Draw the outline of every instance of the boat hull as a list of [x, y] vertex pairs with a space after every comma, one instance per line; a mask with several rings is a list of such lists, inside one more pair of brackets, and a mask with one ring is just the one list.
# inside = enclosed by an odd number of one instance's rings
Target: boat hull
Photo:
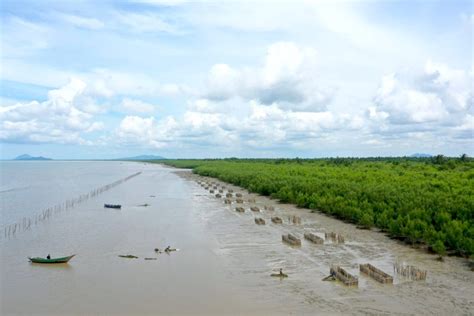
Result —
[[48, 259], [46, 258], [35, 257], [33, 258], [29, 257], [30, 262], [34, 263], [49, 264], [66, 263], [74, 257], [76, 255], [73, 255], [65, 257]]
[[110, 208], [117, 209], [121, 209], [121, 205], [109, 204], [104, 204], [104, 208]]

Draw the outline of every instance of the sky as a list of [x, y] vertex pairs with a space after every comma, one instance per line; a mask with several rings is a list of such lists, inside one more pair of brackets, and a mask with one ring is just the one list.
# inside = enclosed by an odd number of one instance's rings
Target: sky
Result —
[[450, 156], [474, 155], [473, 48], [474, 11], [472, 1], [216, 1], [144, 0], [114, 1], [71, 0], [51, 1], [1, 0], [0, 135], [0, 159], [10, 159], [25, 153], [61, 159], [89, 159], [116, 158], [152, 153], [170, 158], [253, 157], [403, 156], [418, 153], [442, 154]]

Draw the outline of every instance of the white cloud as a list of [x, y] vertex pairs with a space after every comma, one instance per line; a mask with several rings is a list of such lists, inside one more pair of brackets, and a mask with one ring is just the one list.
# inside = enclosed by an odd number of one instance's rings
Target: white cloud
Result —
[[[51, 28], [45, 25], [27, 20], [16, 16], [7, 16], [2, 18], [1, 42], [2, 58], [23, 57], [32, 55], [36, 52], [46, 50], [50, 45], [50, 37], [52, 32]], [[6, 64], [2, 61], [2, 68]]]
[[136, 116], [126, 116], [121, 122], [115, 132], [118, 142], [124, 144], [140, 145], [149, 148], [161, 148], [174, 141], [174, 134], [177, 127], [177, 123], [173, 117], [167, 117], [157, 122], [153, 117], [144, 118]]
[[86, 111], [88, 99], [83, 97], [86, 90], [86, 84], [80, 80], [73, 78], [67, 85], [59, 89], [50, 91], [47, 100], [43, 102], [34, 101], [26, 103], [20, 103], [10, 106], [0, 107], [0, 139], [5, 142], [40, 142], [87, 144], [90, 143], [81, 136], [85, 133], [89, 133], [103, 128], [103, 123], [94, 121], [91, 113]]
[[383, 78], [379, 89], [374, 99], [374, 106], [369, 107], [367, 114], [374, 132], [384, 134], [388, 137], [414, 137], [422, 133], [430, 133], [440, 135], [464, 135], [473, 129], [468, 128], [469, 121], [467, 118], [472, 117], [473, 104], [472, 73], [467, 70], [455, 69], [445, 65], [428, 61], [422, 72], [414, 75], [406, 72], [388, 75]]
[[168, 145], [174, 148], [189, 144], [193, 146], [205, 146], [225, 148], [229, 143], [234, 148], [272, 148], [276, 147], [287, 148], [302, 147], [326, 137], [333, 132], [357, 130], [362, 128], [363, 120], [359, 117], [353, 117], [343, 114], [335, 114], [328, 111], [322, 112], [295, 112], [282, 109], [275, 105], [264, 105], [251, 101], [241, 106], [241, 111], [234, 113], [209, 111], [216, 104], [209, 104], [210, 100], [198, 100], [178, 119], [168, 117], [163, 120], [156, 120], [152, 117], [146, 118], [131, 116], [125, 118], [116, 132], [118, 139], [124, 142], [156, 147], [164, 147]]
[[291, 42], [276, 42], [269, 47], [262, 66], [257, 68], [246, 67], [239, 69], [235, 69], [226, 64], [216, 64], [210, 70], [207, 87], [207, 91], [203, 96], [212, 100], [225, 100], [236, 97], [246, 100], [255, 100], [268, 105], [275, 103], [283, 108], [300, 111], [318, 111], [325, 110], [333, 95], [333, 89], [325, 87], [318, 76], [316, 50], [309, 48], [302, 48]]
[[154, 111], [156, 107], [153, 105], [136, 99], [124, 98], [121, 103], [121, 106], [128, 111], [145, 113]]
[[62, 13], [58, 13], [56, 16], [60, 19], [74, 26], [81, 28], [89, 29], [94, 30], [102, 29], [103, 28], [105, 24], [101, 21], [95, 18], [86, 17], [75, 15]]
[[117, 22], [122, 25], [118, 28], [134, 32], [140, 33], [147, 32], [157, 32], [178, 33], [177, 28], [169, 23], [163, 20], [163, 18], [156, 14], [150, 13], [133, 13], [117, 12], [115, 17]]

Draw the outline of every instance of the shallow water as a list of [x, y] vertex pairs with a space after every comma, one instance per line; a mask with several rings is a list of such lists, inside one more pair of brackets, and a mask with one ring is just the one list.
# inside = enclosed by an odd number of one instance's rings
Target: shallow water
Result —
[[[13, 238], [1, 240], [0, 310], [1, 314], [165, 314], [217, 314], [338, 314], [342, 313], [365, 314], [473, 314], [474, 277], [460, 258], [447, 258], [445, 262], [436, 262], [433, 256], [397, 243], [376, 232], [362, 231], [334, 219], [256, 196], [234, 187], [234, 192], [244, 192], [246, 213], [234, 212], [235, 204], [229, 206], [197, 184], [195, 180], [200, 178], [188, 172], [151, 164], [108, 162], [75, 162], [76, 165], [61, 166], [63, 175], [74, 174], [77, 179], [87, 178], [87, 182], [76, 181], [71, 192], [66, 182], [49, 183], [51, 193], [58, 187], [74, 196], [139, 171], [140, 175], [67, 212], [60, 213], [27, 231], [19, 233]], [[346, 287], [337, 282], [323, 282], [331, 264], [339, 264], [359, 277], [357, 264], [369, 262], [393, 275], [393, 263], [398, 260], [429, 270], [427, 281], [411, 281], [395, 278], [395, 285], [383, 285], [360, 275], [358, 288]], [[346, 244], [315, 245], [304, 241], [301, 247], [291, 247], [281, 242], [281, 234], [291, 232], [301, 237], [305, 230], [321, 233], [334, 231], [345, 235]], [[78, 253], [69, 264], [48, 266], [28, 263], [27, 256], [44, 256], [49, 253], [54, 257]], [[63, 195], [43, 194], [33, 194], [30, 208], [21, 212], [21, 217], [35, 213], [35, 204], [49, 206], [58, 202]], [[267, 225], [254, 225], [254, 214], [248, 208], [257, 204], [262, 210], [258, 216], [265, 218]], [[165, 248], [168, 244], [181, 250], [168, 254], [155, 254], [154, 247]], [[290, 275], [288, 279], [270, 278], [270, 274], [281, 268]], [[289, 224], [285, 218], [294, 213], [302, 217], [301, 225]], [[15, 212], [2, 208], [2, 219], [15, 220]], [[103, 209], [103, 203], [121, 203], [122, 210]], [[283, 225], [270, 223], [270, 219], [275, 213], [285, 220]], [[136, 254], [140, 259], [118, 258], [120, 254]], [[263, 205], [275, 205], [275, 211], [263, 211]], [[23, 187], [22, 181], [17, 180], [11, 187]], [[247, 203], [249, 197], [256, 197], [256, 203]], [[99, 176], [94, 176], [95, 169], [100, 169]], [[143, 257], [157, 257], [147, 262]], [[84, 170], [88, 175], [82, 176], [79, 170]]]

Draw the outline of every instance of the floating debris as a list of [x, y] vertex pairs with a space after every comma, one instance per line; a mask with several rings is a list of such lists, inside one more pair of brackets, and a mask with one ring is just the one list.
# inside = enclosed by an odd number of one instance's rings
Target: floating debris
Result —
[[223, 190], [221, 189], [219, 189], [219, 193], [223, 193]]
[[422, 270], [414, 266], [408, 265], [406, 265], [402, 263], [395, 263], [394, 266], [394, 273], [415, 281], [420, 280], [426, 280], [427, 271], [426, 270]]
[[301, 246], [301, 239], [298, 238], [291, 234], [286, 234], [288, 235], [282, 235], [282, 241], [283, 241], [291, 245], [296, 246]]
[[283, 222], [281, 218], [279, 217], [271, 217], [271, 221], [276, 224], [282, 224]]
[[252, 210], [250, 211], [256, 212], [260, 212], [260, 209], [258, 207], [254, 206], [253, 205], [250, 209]]
[[234, 209], [238, 212], [242, 212], [241, 213], [245, 212], [245, 209], [242, 207], [237, 207]]
[[372, 265], [368, 263], [366, 264], [361, 264], [360, 267], [360, 272], [361, 272], [367, 275], [377, 281], [384, 284], [388, 283], [393, 284], [393, 277], [379, 269]]
[[307, 232], [309, 233], [304, 233], [304, 238], [316, 244], [323, 244], [325, 240], [315, 234], [313, 233]]
[[215, 195], [216, 198], [221, 198], [222, 196], [222, 195], [218, 193], [218, 194]]
[[331, 266], [330, 270], [330, 274], [334, 276], [345, 285], [350, 286], [358, 286], [358, 278], [352, 275], [339, 266]]
[[232, 198], [233, 196], [233, 194], [231, 193], [226, 193], [226, 197], [228, 198]]
[[274, 211], [274, 207], [272, 206], [264, 206], [264, 209], [270, 211]]
[[228, 193], [233, 193], [233, 190], [232, 189], [228, 189]]
[[236, 193], [236, 197], [241, 198], [242, 198], [242, 194], [240, 193]]
[[257, 217], [254, 219], [256, 224], [261, 225], [265, 225], [265, 220], [262, 218], [257, 218]]
[[118, 257], [132, 259], [136, 259], [139, 257], [132, 255], [118, 255]]
[[212, 194], [214, 193], [214, 190], [212, 189], [208, 191]]
[[236, 203], [242, 204], [244, 202], [243, 199], [239, 198], [237, 198], [236, 201]]
[[231, 199], [227, 198], [224, 200], [225, 204], [231, 204], [232, 203]]

